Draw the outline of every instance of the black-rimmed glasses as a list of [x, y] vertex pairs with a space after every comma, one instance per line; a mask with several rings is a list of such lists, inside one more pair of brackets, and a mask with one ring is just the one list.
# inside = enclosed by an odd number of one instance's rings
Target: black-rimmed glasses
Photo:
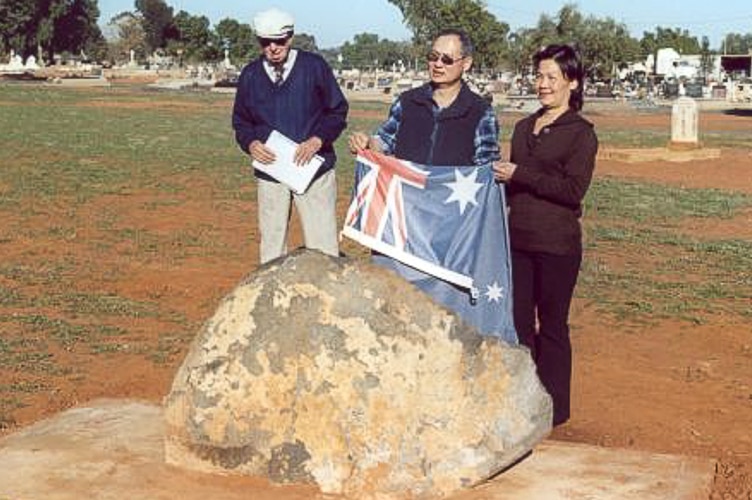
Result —
[[447, 66], [451, 66], [465, 58], [465, 56], [461, 56], [457, 58], [454, 58], [446, 54], [441, 53], [437, 51], [432, 51], [427, 54], [426, 58], [428, 62], [432, 62], [434, 63], [440, 61], [443, 65]]
[[273, 43], [279, 46], [285, 45], [290, 39], [292, 35], [289, 34], [282, 38], [271, 38], [257, 37], [258, 42], [264, 49]]

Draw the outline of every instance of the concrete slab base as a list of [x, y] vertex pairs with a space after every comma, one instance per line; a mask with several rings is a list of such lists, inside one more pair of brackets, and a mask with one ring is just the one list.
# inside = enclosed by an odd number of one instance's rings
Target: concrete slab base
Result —
[[707, 148], [699, 147], [682, 149], [678, 148], [664, 147], [666, 148], [631, 148], [623, 149], [605, 148], [597, 154], [599, 159], [620, 161], [632, 163], [662, 161], [675, 162], [685, 162], [715, 159], [720, 157], [722, 151], [718, 148]]
[[[320, 494], [317, 489], [306, 486], [276, 486], [257, 478], [209, 475], [176, 469], [164, 463], [163, 440], [164, 433], [162, 408], [151, 403], [122, 400], [98, 400], [85, 407], [72, 409], [0, 439], [0, 500], [22, 499], [73, 500], [88, 498], [100, 500], [140, 499], [159, 500], [203, 500], [207, 498], [271, 500], [335, 499]], [[566, 499], [613, 500], [696, 500], [709, 498], [715, 464], [713, 460], [598, 447], [545, 440], [524, 460], [490, 481], [454, 496], [452, 500], [562, 500]]]
[[498, 496], [488, 497], [494, 499], [599, 500], [613, 499], [626, 500], [706, 500], [710, 497], [716, 462], [710, 459], [653, 453], [635, 450], [605, 448], [582, 444], [546, 441], [536, 447], [530, 456], [493, 481], [489, 488], [499, 492]]

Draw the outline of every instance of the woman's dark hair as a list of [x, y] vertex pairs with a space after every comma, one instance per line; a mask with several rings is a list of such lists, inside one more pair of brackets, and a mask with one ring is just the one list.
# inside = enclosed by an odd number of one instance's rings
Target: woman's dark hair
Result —
[[563, 74], [569, 81], [578, 81], [577, 88], [571, 91], [569, 102], [569, 108], [575, 111], [580, 111], [583, 106], [583, 100], [585, 80], [585, 76], [584, 69], [580, 53], [574, 46], [564, 44], [560, 45], [556, 44], [551, 44], [540, 49], [533, 57], [533, 64], [537, 71], [542, 60], [551, 60], [556, 61]]

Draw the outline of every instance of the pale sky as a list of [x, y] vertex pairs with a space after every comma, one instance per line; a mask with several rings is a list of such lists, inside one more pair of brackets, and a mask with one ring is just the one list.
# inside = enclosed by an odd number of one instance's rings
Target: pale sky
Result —
[[[499, 20], [509, 24], [512, 30], [535, 26], [541, 14], [555, 15], [565, 3], [575, 3], [583, 15], [594, 15], [600, 18], [610, 17], [627, 25], [632, 36], [639, 39], [645, 31], [654, 31], [656, 26], [686, 29], [700, 41], [703, 35], [709, 37], [711, 48], [720, 50], [723, 36], [727, 33], [752, 33], [752, 2], [748, 0], [630, 0], [623, 1], [585, 0], [570, 2], [556, 0], [486, 0], [486, 6]], [[403, 24], [400, 11], [386, 0], [294, 0], [239, 2], [235, 0], [166, 0], [176, 13], [182, 9], [193, 15], [206, 15], [213, 24], [227, 17], [248, 23], [257, 11], [270, 7], [278, 7], [288, 11], [296, 18], [296, 31], [313, 35], [321, 48], [330, 48], [352, 40], [354, 35], [362, 33], [373, 33], [390, 40], [409, 40], [411, 34]], [[100, 24], [105, 24], [113, 16], [123, 11], [134, 10], [134, 0], [99, 0]]]

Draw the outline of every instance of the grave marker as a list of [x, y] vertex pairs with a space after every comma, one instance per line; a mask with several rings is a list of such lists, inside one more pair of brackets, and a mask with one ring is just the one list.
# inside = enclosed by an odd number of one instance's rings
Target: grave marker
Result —
[[693, 149], [699, 147], [698, 134], [698, 109], [696, 101], [692, 98], [683, 96], [678, 98], [672, 107], [671, 126], [671, 140], [670, 147], [680, 149]]

